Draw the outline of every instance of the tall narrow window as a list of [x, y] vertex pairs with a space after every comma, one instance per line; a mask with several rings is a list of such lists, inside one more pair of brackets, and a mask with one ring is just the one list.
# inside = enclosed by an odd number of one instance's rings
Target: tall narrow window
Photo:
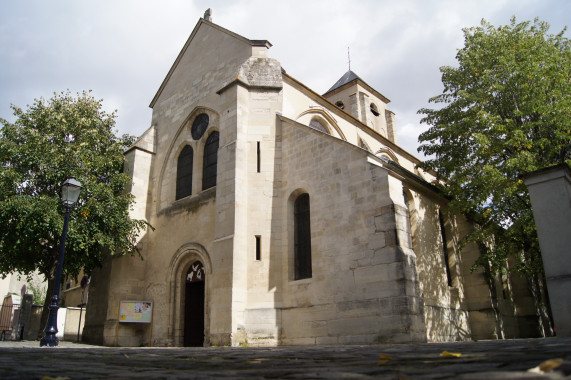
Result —
[[412, 249], [414, 249], [413, 244], [412, 230], [411, 213], [412, 215], [411, 208], [411, 204], [412, 200], [408, 193], [406, 192], [408, 191], [403, 188], [403, 194], [404, 202], [407, 208], [406, 226], [407, 228], [408, 246]]
[[448, 250], [447, 243], [444, 218], [440, 210], [439, 211], [439, 220], [442, 240], [444, 259], [448, 286], [452, 286], [452, 280], [449, 259], [449, 254]]
[[219, 144], [219, 132], [212, 132], [209, 136], [205, 144], [204, 150], [203, 169], [203, 184], [202, 189], [205, 190], [212, 187], [216, 186], [217, 174], [217, 155]]
[[259, 261], [261, 260], [261, 237], [260, 235], [256, 235], [255, 237], [256, 241], [256, 260]]
[[261, 169], [261, 156], [260, 145], [260, 141], [258, 141], [257, 144], [257, 172], [260, 173]]
[[303, 279], [312, 277], [311, 248], [310, 214], [310, 206], [309, 195], [306, 193], [297, 197], [294, 204], [294, 256], [295, 280]]
[[193, 158], [193, 151], [192, 146], [186, 145], [183, 149], [179, 155], [177, 163], [176, 195], [177, 200], [185, 197], [191, 195], [192, 189]]

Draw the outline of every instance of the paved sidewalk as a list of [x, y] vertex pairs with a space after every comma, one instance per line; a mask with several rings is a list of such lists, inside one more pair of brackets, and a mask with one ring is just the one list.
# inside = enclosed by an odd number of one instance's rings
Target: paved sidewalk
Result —
[[[351, 346], [240, 348], [223, 347], [209, 348], [112, 348], [62, 342], [57, 348], [39, 347], [39, 342], [0, 342], [0, 379], [152, 379], [205, 379], [220, 378], [243, 379], [367, 379], [371, 378], [390, 379], [550, 379], [571, 378], [571, 338], [548, 338], [469, 342], [362, 346]], [[527, 371], [549, 360], [558, 368], [546, 373]]]

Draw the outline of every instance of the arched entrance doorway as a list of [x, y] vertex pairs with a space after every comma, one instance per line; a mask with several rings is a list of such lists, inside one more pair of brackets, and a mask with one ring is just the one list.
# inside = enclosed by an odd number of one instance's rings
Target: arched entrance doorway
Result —
[[197, 346], [202, 347], [204, 344], [204, 330], [205, 308], [205, 271], [203, 265], [200, 261], [195, 261], [190, 267], [186, 276], [185, 299], [184, 328], [184, 346]]

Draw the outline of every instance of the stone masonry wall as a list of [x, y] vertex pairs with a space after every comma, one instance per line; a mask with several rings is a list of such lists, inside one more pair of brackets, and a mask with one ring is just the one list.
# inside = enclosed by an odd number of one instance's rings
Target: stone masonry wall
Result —
[[[282, 149], [278, 183], [281, 205], [274, 216], [287, 221], [285, 226], [281, 226], [283, 235], [281, 239], [282, 287], [279, 300], [281, 305], [281, 344], [348, 344], [425, 341], [422, 303], [419, 298], [414, 254], [410, 248], [399, 244], [399, 226], [403, 226], [399, 213], [399, 206], [395, 207], [389, 193], [389, 175], [385, 169], [369, 164], [364, 150], [290, 121], [282, 120], [277, 146]], [[294, 281], [292, 274], [292, 194], [301, 189], [308, 193], [310, 198], [313, 277], [308, 279]]]

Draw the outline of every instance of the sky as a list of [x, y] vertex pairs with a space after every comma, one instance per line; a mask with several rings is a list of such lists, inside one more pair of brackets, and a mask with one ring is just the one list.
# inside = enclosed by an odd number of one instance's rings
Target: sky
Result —
[[54, 92], [92, 90], [96, 99], [102, 99], [105, 111], [117, 110], [117, 134], [127, 133], [138, 136], [150, 126], [152, 111], [149, 104], [196, 24], [207, 8], [212, 8], [212, 22], [248, 38], [268, 40], [273, 44], [268, 55], [280, 61], [286, 72], [318, 93], [325, 93], [348, 69], [348, 47], [352, 70], [371, 86], [391, 100], [388, 106], [396, 115], [397, 140], [399, 145], [417, 157], [418, 135], [428, 127], [420, 123], [419, 108], [430, 106], [427, 100], [443, 91], [439, 66], [456, 66], [455, 54], [464, 45], [462, 28], [476, 26], [484, 19], [496, 26], [508, 24], [513, 15], [519, 21], [532, 20], [537, 17], [551, 25], [550, 33], [557, 33], [571, 23], [571, 0], [303, 0], [217, 0], [1, 0], [0, 5], [0, 117], [14, 122], [10, 104], [24, 108], [38, 98], [50, 98]]

